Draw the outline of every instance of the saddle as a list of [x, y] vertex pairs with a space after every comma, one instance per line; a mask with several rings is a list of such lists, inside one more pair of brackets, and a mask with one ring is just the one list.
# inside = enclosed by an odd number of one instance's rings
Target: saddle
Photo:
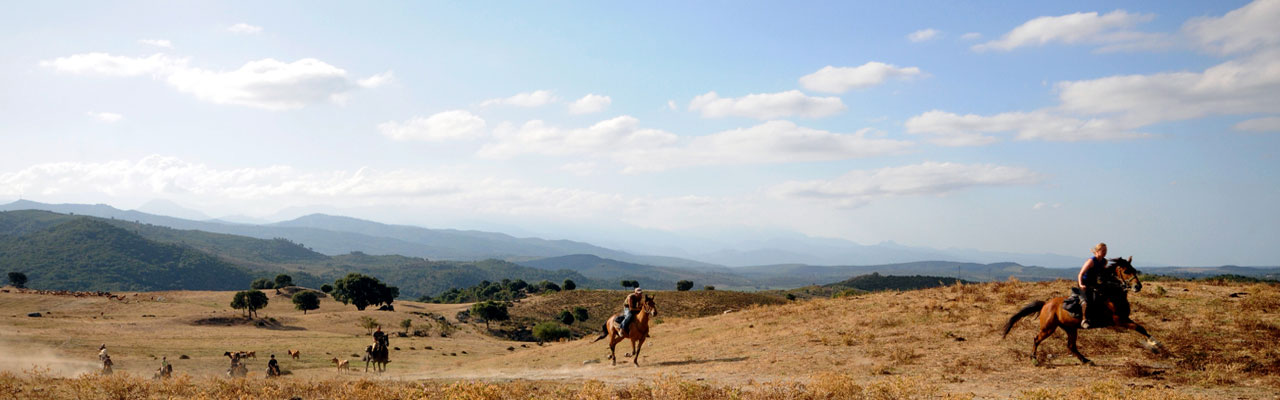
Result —
[[1073, 287], [1070, 294], [1065, 299], [1063, 302], [1062, 308], [1069, 313], [1075, 318], [1079, 319], [1082, 318], [1081, 309], [1082, 311], [1082, 299], [1083, 295], [1079, 287]]

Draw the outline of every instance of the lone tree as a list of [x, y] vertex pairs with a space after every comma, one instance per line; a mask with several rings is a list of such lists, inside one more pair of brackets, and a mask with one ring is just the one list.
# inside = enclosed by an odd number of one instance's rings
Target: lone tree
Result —
[[716, 290], [715, 286], [714, 286], [709, 285], [704, 287], [704, 290], [711, 291], [712, 291]]
[[621, 285], [626, 288], [632, 288], [639, 287], [640, 285], [638, 281], [634, 280], [621, 280]]
[[267, 278], [260, 278], [255, 280], [251, 284], [251, 289], [272, 289], [276, 288], [275, 283]]
[[589, 316], [587, 308], [579, 306], [574, 308], [573, 313], [576, 320], [579, 321], [584, 322], [588, 320]]
[[567, 310], [563, 310], [557, 315], [556, 319], [566, 325], [570, 325], [574, 322], [575, 318], [571, 312]]
[[576, 288], [576, 284], [573, 280], [569, 279], [565, 279], [563, 283], [563, 290], [568, 291], [574, 290]]
[[25, 273], [19, 272], [8, 272], [8, 279], [10, 284], [16, 288], [25, 288], [25, 284], [27, 283], [28, 279]]
[[510, 319], [506, 303], [489, 300], [484, 302], [477, 303], [472, 306], [470, 310], [471, 315], [480, 317], [486, 322], [486, 329], [489, 329], [489, 321], [504, 321]]
[[361, 316], [358, 322], [359, 326], [368, 330], [369, 334], [372, 334], [373, 330], [379, 327], [380, 323], [375, 319], [371, 317], [367, 316]]
[[248, 317], [252, 318], [256, 315], [256, 311], [267, 306], [269, 302], [267, 295], [259, 290], [238, 291], [234, 296], [230, 305], [234, 309], [243, 309]]
[[400, 326], [404, 329], [404, 332], [407, 336], [412, 325], [412, 319], [405, 319], [400, 322]]
[[389, 287], [375, 278], [356, 273], [349, 273], [346, 277], [336, 280], [331, 294], [336, 300], [346, 304], [352, 304], [362, 311], [370, 305], [391, 304], [399, 294], [399, 289], [395, 287]]
[[691, 289], [694, 285], [693, 281], [685, 280], [681, 280], [676, 283], [676, 289], [679, 291], [687, 291]]
[[292, 279], [292, 277], [286, 274], [280, 274], [275, 277], [274, 281], [275, 285], [275, 288], [282, 288], [290, 286], [294, 286]]
[[320, 290], [324, 293], [329, 293], [333, 290], [333, 286], [329, 284], [323, 284], [320, 288]]
[[303, 291], [297, 293], [292, 297], [292, 301], [296, 309], [303, 310], [305, 315], [308, 310], [318, 309], [320, 300], [317, 294], [312, 291]]

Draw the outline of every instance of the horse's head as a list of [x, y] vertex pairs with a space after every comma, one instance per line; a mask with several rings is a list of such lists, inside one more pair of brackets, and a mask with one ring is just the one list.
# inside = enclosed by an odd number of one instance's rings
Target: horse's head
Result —
[[646, 295], [643, 305], [643, 310], [648, 313], [652, 316], [656, 316], [657, 313], [656, 304], [654, 300], [654, 296], [650, 295]]
[[[1115, 258], [1110, 260], [1111, 262], [1108, 268], [1113, 269], [1116, 277], [1119, 281], [1123, 283], [1126, 289], [1132, 287], [1135, 292], [1140, 291], [1142, 286], [1139, 277], [1139, 271], [1132, 266], [1132, 255], [1128, 259], [1122, 258]], [[1130, 281], [1134, 282], [1131, 287]]]

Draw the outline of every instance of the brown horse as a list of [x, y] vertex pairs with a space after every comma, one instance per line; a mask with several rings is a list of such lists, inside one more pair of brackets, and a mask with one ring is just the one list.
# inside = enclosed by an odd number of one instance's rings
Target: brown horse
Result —
[[[1104, 303], [1089, 305], [1090, 313], [1094, 315], [1099, 327], [1109, 326], [1133, 330], [1147, 337], [1147, 347], [1153, 351], [1157, 351], [1159, 345], [1144, 328], [1129, 318], [1130, 307], [1127, 297], [1127, 291], [1131, 289], [1136, 292], [1141, 290], [1142, 285], [1138, 277], [1139, 272], [1131, 265], [1132, 257], [1128, 259], [1120, 258], [1110, 259], [1111, 263], [1101, 271], [1100, 297], [1109, 300]], [[1060, 326], [1067, 334], [1067, 346], [1069, 351], [1085, 364], [1092, 363], [1077, 350], [1076, 340], [1081, 321], [1063, 308], [1063, 303], [1066, 297], [1055, 297], [1046, 301], [1033, 301], [1009, 318], [1003, 329], [1003, 337], [1007, 335], [1015, 323], [1023, 317], [1039, 313], [1040, 329], [1034, 340], [1031, 355], [1034, 364], [1039, 364], [1037, 353], [1039, 344], [1054, 333]], [[1131, 287], [1130, 281], [1135, 282]]]
[[633, 349], [630, 354], [633, 358], [633, 364], [638, 366], [639, 353], [648, 335], [650, 318], [656, 316], [657, 311], [653, 296], [646, 295], [639, 311], [629, 326], [628, 332], [620, 332], [620, 325], [615, 321], [620, 314], [611, 316], [602, 327], [603, 333], [595, 339], [593, 343], [608, 336], [610, 340], [610, 354], [608, 358], [616, 365], [616, 355], [615, 351], [616, 345], [624, 339], [630, 339]]

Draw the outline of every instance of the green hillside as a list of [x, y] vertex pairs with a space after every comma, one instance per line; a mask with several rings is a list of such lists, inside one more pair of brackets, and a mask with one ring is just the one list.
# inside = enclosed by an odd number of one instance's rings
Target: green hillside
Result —
[[[29, 277], [28, 287], [48, 289], [127, 291], [190, 289], [195, 290], [230, 290], [244, 287], [253, 276], [246, 270], [189, 247], [152, 241], [97, 219], [78, 217], [53, 226], [48, 218], [33, 220], [29, 224], [6, 225], [28, 227], [32, 229], [10, 229], [6, 232], [27, 232], [21, 236], [6, 234], [0, 237], [0, 267], [23, 272]], [[39, 224], [51, 225], [39, 230], [33, 227]]]
[[812, 285], [785, 291], [782, 293], [789, 293], [801, 298], [814, 297], [829, 297], [839, 294], [851, 294], [891, 290], [906, 291], [953, 285], [959, 282], [967, 284], [971, 282], [950, 277], [926, 276], [917, 275], [907, 276], [882, 275], [878, 273], [871, 273], [850, 278], [843, 281], [822, 285]]

